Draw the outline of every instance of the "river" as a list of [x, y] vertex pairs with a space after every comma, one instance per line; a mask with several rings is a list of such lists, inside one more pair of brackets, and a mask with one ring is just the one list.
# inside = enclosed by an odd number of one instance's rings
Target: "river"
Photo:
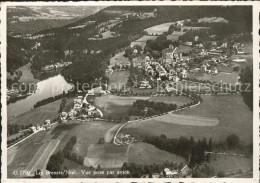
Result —
[[34, 106], [37, 102], [50, 97], [55, 96], [56, 96], [63, 93], [63, 91], [68, 92], [72, 87], [72, 85], [68, 84], [64, 77], [60, 75], [59, 75], [52, 77], [37, 83], [37, 90], [29, 96], [26, 98], [10, 104], [7, 107], [7, 111], [8, 119], [15, 117], [30, 110], [34, 108]]

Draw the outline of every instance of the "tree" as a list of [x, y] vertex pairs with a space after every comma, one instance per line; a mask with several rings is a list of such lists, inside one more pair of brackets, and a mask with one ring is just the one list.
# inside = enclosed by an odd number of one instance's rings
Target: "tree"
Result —
[[101, 167], [99, 163], [96, 169], [96, 171], [100, 171], [101, 169]]
[[208, 151], [211, 152], [212, 152], [213, 146], [211, 137], [208, 144]]
[[227, 137], [228, 148], [233, 149], [238, 148], [240, 144], [240, 140], [238, 136], [235, 134], [233, 134]]

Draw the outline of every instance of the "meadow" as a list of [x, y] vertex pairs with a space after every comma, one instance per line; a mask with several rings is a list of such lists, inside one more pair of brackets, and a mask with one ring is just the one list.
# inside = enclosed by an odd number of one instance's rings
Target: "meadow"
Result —
[[125, 64], [130, 61], [129, 60], [127, 57], [124, 57], [125, 51], [122, 51], [118, 53], [111, 58], [110, 59], [110, 63], [109, 68], [111, 68], [116, 64]]
[[59, 117], [58, 110], [59, 112], [61, 100], [58, 100], [53, 102], [37, 108], [33, 109], [18, 116], [14, 118], [10, 119], [8, 119], [8, 123], [13, 124], [25, 125], [29, 125], [30, 123], [34, 125], [39, 124], [39, 125], [43, 124], [44, 121], [48, 119], [53, 120]]
[[189, 97], [183, 96], [154, 96], [151, 98], [147, 100], [157, 102], [163, 102], [169, 104], [176, 104], [177, 106], [181, 106], [188, 103], [192, 102], [192, 101]]
[[94, 105], [102, 111], [104, 115], [104, 118], [108, 118], [109, 117], [119, 119], [117, 118], [122, 117], [127, 116], [128, 112], [134, 101], [135, 101], [138, 99], [146, 100], [150, 97], [123, 97], [111, 95], [105, 95], [107, 96], [96, 97], [94, 101]]
[[109, 90], [114, 89], [120, 90], [122, 89], [126, 89], [127, 87], [128, 78], [130, 74], [130, 71], [114, 71], [114, 72], [108, 75], [109, 79], [109, 84], [108, 88]]
[[242, 97], [238, 95], [228, 95], [223, 96], [202, 96], [203, 102], [199, 105], [193, 108], [187, 109], [173, 113], [175, 114], [192, 116], [197, 117], [204, 117], [215, 118], [219, 120], [219, 124], [215, 126], [203, 126], [181, 125], [173, 124], [166, 122], [155, 120], [141, 122], [137, 122], [131, 123], [125, 127], [124, 127], [122, 131], [129, 133], [135, 136], [141, 137], [153, 135], [158, 135], [164, 134], [170, 138], [178, 138], [182, 136], [189, 138], [193, 136], [195, 140], [206, 138], [208, 139], [211, 138], [215, 141], [221, 141], [226, 140], [227, 136], [233, 134], [237, 134], [243, 142], [248, 143], [252, 143], [253, 136], [252, 132], [253, 126], [253, 117], [252, 113], [243, 101]]

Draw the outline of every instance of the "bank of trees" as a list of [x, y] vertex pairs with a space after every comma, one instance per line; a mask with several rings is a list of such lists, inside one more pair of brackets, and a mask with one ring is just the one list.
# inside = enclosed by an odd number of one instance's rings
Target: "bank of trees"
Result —
[[242, 144], [238, 136], [234, 134], [229, 135], [226, 140], [227, 141], [213, 142], [211, 138], [207, 141], [207, 139], [203, 137], [203, 140], [199, 140], [196, 142], [193, 137], [189, 139], [185, 137], [175, 138], [167, 138], [165, 134], [160, 136], [149, 136], [144, 138], [143, 141], [147, 143], [149, 143], [155, 146], [160, 149], [179, 155], [189, 160], [189, 166], [193, 168], [196, 164], [200, 164], [205, 161], [210, 161], [211, 157], [210, 158], [210, 153], [204, 153], [207, 152], [212, 152], [215, 150], [219, 150], [223, 151], [233, 150], [231, 151], [237, 150], [241, 151], [246, 154], [252, 154], [252, 148], [249, 148], [251, 147], [246, 145], [246, 146]]
[[160, 114], [174, 110], [178, 109], [176, 104], [169, 104], [162, 102], [157, 102], [145, 100], [136, 100], [133, 104], [129, 111], [129, 115], [136, 116], [151, 116]]

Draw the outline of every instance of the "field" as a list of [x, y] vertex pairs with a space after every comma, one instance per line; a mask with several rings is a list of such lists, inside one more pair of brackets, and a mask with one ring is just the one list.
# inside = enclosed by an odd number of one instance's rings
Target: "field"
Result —
[[165, 23], [151, 27], [144, 30], [145, 31], [150, 35], [160, 35], [164, 33], [165, 32], [167, 32], [170, 26], [176, 22], [167, 22], [169, 23]]
[[183, 115], [194, 116], [194, 118], [199, 117], [215, 118], [219, 120], [219, 124], [215, 126], [202, 126], [180, 125], [172, 124], [168, 122], [158, 121], [152, 121], [137, 122], [131, 123], [122, 130], [134, 135], [140, 137], [148, 135], [158, 135], [164, 134], [168, 137], [172, 137], [179, 138], [180, 136], [184, 136], [190, 138], [192, 135], [196, 140], [205, 138], [209, 139], [211, 137], [215, 141], [226, 140], [227, 136], [233, 134], [237, 134], [243, 142], [248, 143], [252, 143], [253, 119], [252, 113], [249, 109], [244, 103], [242, 97], [238, 95], [227, 95], [223, 96], [202, 96], [203, 101], [200, 105], [193, 108], [187, 109], [173, 113], [176, 114]]
[[208, 22], [210, 23], [221, 22], [227, 23], [230, 22], [222, 17], [206, 17], [198, 19], [198, 22]]
[[22, 75], [20, 79], [19, 78], [19, 82], [24, 83], [37, 83], [38, 81], [38, 80], [34, 78], [33, 74], [31, 72], [31, 68], [30, 70], [31, 64], [32, 63], [29, 63], [19, 68], [18, 70], [22, 71]]
[[147, 89], [133, 88], [132, 86], [131, 91], [132, 93], [133, 91], [133, 94], [141, 95], [146, 94], [150, 94], [148, 95], [152, 94], [155, 95], [153, 94], [157, 94], [157, 88]]
[[135, 41], [138, 42], [145, 42], [149, 40], [154, 40], [159, 36], [154, 36], [144, 35], [144, 36], [140, 38], [137, 40]]
[[135, 42], [131, 42], [130, 46], [133, 47], [136, 45], [142, 46], [141, 47], [143, 50], [146, 45], [146, 42], [141, 42], [133, 41]]
[[111, 68], [116, 64], [125, 64], [130, 61], [129, 60], [127, 57], [124, 57], [125, 52], [123, 51], [118, 53], [115, 55], [115, 56], [110, 59], [110, 63], [109, 68]]
[[109, 90], [114, 89], [120, 90], [124, 88], [126, 89], [127, 87], [128, 78], [130, 74], [130, 71], [114, 71], [114, 72], [108, 75], [109, 79], [109, 84], [108, 88]]
[[36, 154], [39, 148], [44, 144], [43, 140], [45, 136], [47, 133], [47, 131], [42, 131], [32, 136], [34, 137], [29, 138], [22, 143], [17, 146], [13, 148], [8, 149], [7, 154], [9, 154], [12, 156], [8, 156], [8, 165], [7, 169], [8, 173], [8, 177], [12, 177], [15, 176], [11, 173], [15, 170], [19, 171], [20, 170], [24, 170]]
[[216, 174], [221, 171], [223, 171], [226, 173], [237, 172], [240, 170], [238, 169], [245, 170], [250, 170], [254, 167], [252, 167], [253, 163], [253, 158], [249, 158], [237, 156], [225, 155], [217, 155], [216, 159], [211, 157], [210, 166], [214, 167], [214, 170]]
[[234, 72], [230, 73], [226, 72], [219, 72], [219, 73], [215, 75], [211, 75], [205, 74], [204, 75], [197, 78], [197, 79], [202, 80], [208, 80], [212, 82], [221, 83], [219, 82], [228, 83], [235, 84], [238, 80], [239, 75], [237, 74], [239, 73]]
[[174, 31], [173, 33], [167, 36], [167, 40], [176, 41], [178, 40], [179, 36], [183, 35], [185, 32], [178, 32]]
[[104, 138], [107, 131], [112, 129], [111, 133], [111, 137], [108, 139], [112, 139], [114, 131], [112, 127], [119, 125], [116, 123], [100, 121], [91, 121], [93, 122], [88, 122], [76, 125], [69, 131], [62, 141], [57, 149], [57, 151], [63, 148], [72, 136], [77, 136], [77, 141], [73, 148], [73, 152], [80, 156], [84, 157], [84, 165], [89, 167], [90, 166], [97, 167], [99, 163], [103, 168], [108, 167], [116, 168], [121, 167], [123, 163], [127, 160], [126, 156], [127, 146], [118, 146], [111, 144], [107, 142], [103, 144], [98, 144], [99, 138]]
[[94, 106], [95, 106], [100, 109], [103, 113], [105, 118], [110, 117], [118, 119], [120, 117], [127, 116], [128, 111], [131, 106], [132, 106], [133, 102], [139, 99], [145, 100], [149, 98], [147, 97], [123, 97], [111, 95], [105, 95], [107, 96], [96, 97], [94, 101]]
[[180, 105], [186, 104], [192, 102], [192, 101], [189, 97], [183, 96], [157, 96], [155, 97], [154, 95], [153, 97], [148, 100], [150, 101], [159, 102], [163, 102], [168, 104], [173, 103], [171, 104], [176, 104], [178, 106], [182, 106]]
[[175, 163], [179, 163], [183, 162], [185, 165], [186, 161], [184, 158], [174, 154], [168, 152], [163, 150], [161, 150], [152, 145], [145, 143], [141, 142], [139, 143], [134, 143], [130, 145], [129, 152], [129, 158], [128, 162], [130, 163], [145, 164], [150, 165], [148, 164], [158, 163], [162, 163], [167, 161]]
[[27, 125], [31, 123], [34, 125], [37, 124], [42, 124], [45, 120], [50, 119], [52, 120], [57, 118], [59, 116], [58, 113], [60, 106], [61, 100], [56, 100], [58, 101], [53, 102], [37, 108], [33, 109], [14, 118], [10, 119], [8, 119], [8, 123], [15, 124], [23, 125]]
[[171, 113], [169, 113], [169, 114], [156, 117], [152, 119], [147, 121], [149, 123], [164, 122], [172, 124], [182, 125], [195, 126], [215, 126], [219, 124], [219, 120], [215, 118], [207, 117], [192, 116], [184, 115], [178, 115]]

